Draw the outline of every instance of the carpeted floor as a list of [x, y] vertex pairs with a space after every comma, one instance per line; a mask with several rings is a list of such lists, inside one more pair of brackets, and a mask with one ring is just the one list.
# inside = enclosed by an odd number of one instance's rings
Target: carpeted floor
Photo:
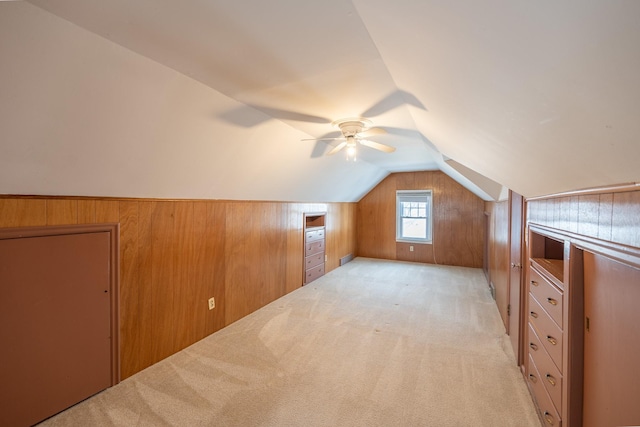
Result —
[[43, 426], [471, 426], [540, 426], [523, 378], [515, 364], [509, 341], [481, 270], [358, 258], [353, 261], [111, 388], [44, 422]]

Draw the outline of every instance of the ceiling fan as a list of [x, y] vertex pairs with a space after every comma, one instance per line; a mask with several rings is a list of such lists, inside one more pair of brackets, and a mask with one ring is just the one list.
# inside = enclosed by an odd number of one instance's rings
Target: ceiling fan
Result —
[[341, 137], [333, 138], [303, 139], [305, 140], [328, 141], [342, 141], [328, 152], [327, 155], [332, 155], [346, 148], [347, 156], [349, 160], [356, 160], [357, 145], [359, 144], [386, 153], [390, 153], [395, 151], [394, 147], [362, 138], [366, 137], [365, 133], [383, 134], [387, 132], [380, 128], [371, 128], [372, 123], [370, 120], [362, 118], [348, 118], [334, 121], [332, 125], [339, 128], [342, 135]]

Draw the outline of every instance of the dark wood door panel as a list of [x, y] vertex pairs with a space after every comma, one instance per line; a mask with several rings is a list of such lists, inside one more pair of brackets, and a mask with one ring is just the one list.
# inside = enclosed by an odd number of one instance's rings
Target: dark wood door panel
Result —
[[110, 386], [112, 382], [110, 255], [110, 236], [108, 232], [21, 238], [0, 240], [0, 339], [3, 349], [0, 353], [0, 401], [4, 404], [0, 415], [0, 425], [30, 425], [58, 412]]
[[640, 407], [637, 402], [640, 395], [640, 372], [638, 368], [638, 356], [640, 352], [640, 315], [638, 309], [640, 298], [640, 270], [612, 260], [604, 256], [584, 252], [585, 317], [584, 362], [584, 427], [599, 427], [640, 424]]

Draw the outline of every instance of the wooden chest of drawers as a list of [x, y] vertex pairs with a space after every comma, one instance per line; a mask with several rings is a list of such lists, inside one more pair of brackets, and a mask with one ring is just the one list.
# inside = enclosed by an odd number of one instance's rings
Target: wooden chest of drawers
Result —
[[530, 277], [528, 299], [528, 322], [527, 347], [528, 357], [526, 361], [526, 376], [540, 412], [541, 417], [547, 426], [562, 426], [562, 420], [561, 416], [563, 407], [562, 397], [563, 393], [563, 356], [564, 334], [562, 326], [562, 311], [563, 291], [551, 283], [544, 274], [531, 267], [529, 273]]
[[325, 239], [324, 214], [306, 215], [304, 223], [305, 224], [304, 235], [304, 267], [303, 284], [306, 284], [324, 275], [325, 271]]
[[524, 362], [525, 375], [529, 388], [538, 408], [543, 425], [550, 426], [582, 427], [582, 354], [584, 329], [583, 322], [582, 252], [567, 237], [552, 230], [545, 229], [529, 224], [529, 254], [528, 283], [526, 291], [525, 353]]

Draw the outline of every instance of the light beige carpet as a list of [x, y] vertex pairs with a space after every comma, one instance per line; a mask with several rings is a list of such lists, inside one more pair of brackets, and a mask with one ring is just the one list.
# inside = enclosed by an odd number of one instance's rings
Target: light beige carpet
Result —
[[540, 426], [523, 378], [515, 365], [509, 341], [481, 270], [357, 258], [352, 262], [301, 288], [180, 352], [109, 389], [44, 422], [46, 426], [428, 426]]

